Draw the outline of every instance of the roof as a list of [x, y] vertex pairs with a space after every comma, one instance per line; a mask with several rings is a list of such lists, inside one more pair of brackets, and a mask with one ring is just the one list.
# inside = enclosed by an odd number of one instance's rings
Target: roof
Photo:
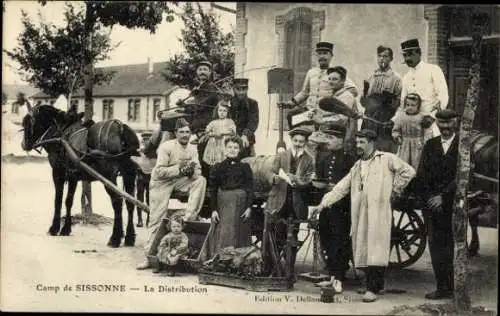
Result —
[[[161, 62], [157, 63], [153, 63], [153, 72], [151, 76], [148, 76], [148, 63], [105, 67], [97, 67], [95, 71], [116, 72], [109, 84], [95, 85], [93, 89], [93, 97], [116, 96], [137, 96], [162, 95], [175, 86], [171, 83], [167, 82], [162, 74], [165, 70], [167, 66], [167, 62]], [[84, 97], [84, 90], [81, 88], [73, 94], [73, 97]], [[32, 97], [36, 98], [51, 98], [46, 94], [41, 92]]]
[[26, 84], [2, 84], [2, 92], [6, 92], [8, 99], [13, 100], [11, 99], [16, 99], [19, 92], [22, 92], [29, 98], [34, 95], [40, 92], [40, 90], [36, 88]]

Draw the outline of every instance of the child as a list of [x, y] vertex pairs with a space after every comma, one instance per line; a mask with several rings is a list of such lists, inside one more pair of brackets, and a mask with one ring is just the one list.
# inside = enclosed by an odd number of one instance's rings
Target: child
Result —
[[417, 170], [424, 143], [424, 129], [430, 126], [433, 121], [432, 117], [425, 115], [420, 112], [421, 103], [422, 101], [420, 96], [415, 93], [410, 93], [405, 98], [403, 111], [398, 111], [398, 112], [393, 119], [394, 125], [392, 131], [392, 136], [399, 147], [397, 153], [398, 157], [399, 157], [408, 163], [416, 170]]
[[188, 251], [188, 236], [182, 231], [183, 227], [183, 222], [182, 218], [178, 216], [173, 216], [167, 225], [167, 229], [170, 228], [170, 232], [165, 235], [161, 240], [158, 249], [157, 257], [159, 262], [157, 269], [152, 272], [158, 273], [167, 266], [170, 267], [169, 276], [174, 276], [175, 272], [172, 268], [178, 264], [179, 259], [186, 255]]
[[228, 117], [230, 102], [222, 99], [218, 104], [215, 113], [217, 117], [209, 123], [206, 128], [206, 132], [209, 138], [203, 156], [203, 161], [212, 166], [223, 161], [225, 159], [224, 148], [224, 142], [227, 136], [232, 136], [236, 134], [236, 126], [233, 120]]

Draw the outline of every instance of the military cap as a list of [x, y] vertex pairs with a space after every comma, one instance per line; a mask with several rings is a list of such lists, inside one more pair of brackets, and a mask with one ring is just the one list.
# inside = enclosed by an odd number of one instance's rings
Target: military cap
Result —
[[329, 143], [332, 139], [337, 138], [344, 138], [346, 130], [345, 124], [345, 120], [336, 120], [334, 121], [328, 121], [319, 126], [319, 130], [315, 132], [309, 137], [309, 141], [314, 143], [321, 144]]
[[411, 39], [406, 41], [405, 41], [401, 43], [401, 47], [403, 51], [412, 49], [416, 49], [420, 48], [418, 39]]
[[293, 128], [289, 133], [290, 137], [292, 137], [296, 135], [302, 135], [306, 137], [307, 138], [312, 134], [312, 130], [306, 126], [300, 126]]
[[175, 130], [177, 130], [184, 127], [190, 127], [190, 126], [189, 122], [184, 118], [182, 117], [178, 119], [177, 120], [175, 126]]
[[329, 42], [318, 42], [316, 45], [316, 51], [328, 51], [332, 53], [333, 53], [334, 44]]
[[442, 110], [437, 112], [435, 116], [436, 118], [437, 119], [441, 121], [448, 121], [457, 117], [458, 116], [457, 112], [451, 109], [444, 109]]
[[371, 140], [375, 140], [377, 137], [377, 132], [373, 130], [369, 129], [363, 129], [355, 133], [356, 137], [358, 137], [367, 138]]
[[202, 65], [208, 66], [211, 70], [213, 67], [213, 66], [211, 62], [207, 60], [202, 60], [198, 62], [197, 67], [197, 68]]
[[248, 82], [250, 81], [246, 78], [234, 78], [233, 81], [233, 86], [244, 87], [248, 87]]

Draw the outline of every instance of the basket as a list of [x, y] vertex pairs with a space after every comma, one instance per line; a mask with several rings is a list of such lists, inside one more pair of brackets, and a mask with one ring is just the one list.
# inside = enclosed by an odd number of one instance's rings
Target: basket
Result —
[[215, 272], [204, 270], [200, 270], [198, 276], [200, 284], [208, 284], [225, 286], [245, 289], [249, 291], [259, 292], [276, 291], [289, 291], [293, 289], [293, 281], [284, 277], [260, 277], [240, 276], [219, 272]]

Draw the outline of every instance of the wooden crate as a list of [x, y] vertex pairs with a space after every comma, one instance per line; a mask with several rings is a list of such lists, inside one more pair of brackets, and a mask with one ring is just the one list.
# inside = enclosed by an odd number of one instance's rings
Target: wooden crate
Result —
[[[186, 259], [182, 259], [180, 263], [196, 271], [201, 267], [200, 262], [205, 259], [202, 255], [201, 250], [202, 247], [208, 237], [208, 233], [212, 224], [209, 222], [187, 221], [185, 223], [183, 231], [188, 236], [190, 253]], [[154, 249], [156, 249], [162, 237], [168, 233], [164, 228], [166, 219], [163, 219], [161, 226], [156, 235], [153, 244]], [[158, 267], [158, 261], [155, 255], [150, 255], [148, 258], [153, 268]]]
[[249, 291], [259, 292], [278, 291], [286, 292], [293, 290], [293, 281], [290, 280], [284, 277], [255, 277], [231, 275], [226, 273], [201, 270], [198, 276], [200, 284], [207, 284], [225, 286], [245, 289]]

